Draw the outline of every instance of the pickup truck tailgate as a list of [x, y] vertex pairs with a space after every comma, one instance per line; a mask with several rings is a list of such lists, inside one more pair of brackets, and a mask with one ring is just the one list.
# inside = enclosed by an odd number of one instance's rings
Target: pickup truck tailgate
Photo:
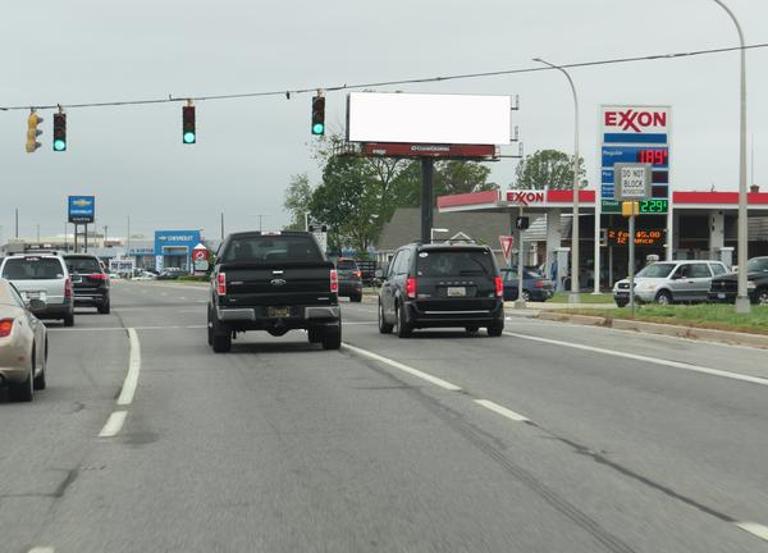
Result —
[[248, 266], [243, 264], [223, 264], [219, 271], [225, 275], [227, 293], [220, 300], [223, 306], [287, 305], [306, 305], [327, 304], [332, 298], [330, 287], [330, 272], [333, 264], [327, 263], [321, 264], [314, 263], [281, 267]]

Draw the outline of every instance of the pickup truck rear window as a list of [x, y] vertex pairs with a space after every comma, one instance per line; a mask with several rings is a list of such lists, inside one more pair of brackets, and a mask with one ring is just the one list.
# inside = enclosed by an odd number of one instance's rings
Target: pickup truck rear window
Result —
[[64, 270], [59, 260], [55, 258], [18, 258], [7, 260], [4, 267], [2, 277], [11, 280], [33, 280], [58, 279], [64, 277]]
[[251, 236], [237, 237], [232, 239], [222, 257], [224, 263], [241, 262], [263, 263], [267, 264], [289, 262], [315, 262], [320, 263], [324, 260], [315, 241], [310, 236], [300, 236], [281, 235], [277, 236]]
[[493, 262], [489, 253], [481, 250], [432, 250], [428, 252], [423, 251], [418, 254], [417, 261], [417, 275], [427, 277], [468, 276], [491, 276], [495, 274]]

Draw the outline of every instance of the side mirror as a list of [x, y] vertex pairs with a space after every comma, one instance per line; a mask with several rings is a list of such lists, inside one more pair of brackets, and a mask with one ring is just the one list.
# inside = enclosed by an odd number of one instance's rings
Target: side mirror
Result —
[[44, 310], [48, 304], [44, 301], [36, 298], [28, 301], [28, 305], [27, 306], [29, 310], [33, 312], [40, 311]]

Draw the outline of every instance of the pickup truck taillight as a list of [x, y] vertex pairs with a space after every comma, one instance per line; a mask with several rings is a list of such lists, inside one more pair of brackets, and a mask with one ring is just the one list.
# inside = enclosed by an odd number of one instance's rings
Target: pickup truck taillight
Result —
[[217, 277], [216, 286], [216, 291], [218, 296], [224, 296], [227, 294], [226, 275], [225, 273], [218, 273]]
[[71, 299], [73, 295], [73, 286], [72, 281], [70, 277], [66, 277], [68, 278], [65, 280], [64, 297], [66, 299]]
[[8, 337], [11, 333], [13, 328], [14, 319], [7, 318], [5, 319], [0, 319], [0, 338]]
[[417, 283], [416, 278], [411, 276], [406, 279], [406, 284], [405, 288], [406, 290], [406, 294], [409, 299], [415, 299], [417, 294]]
[[333, 269], [330, 272], [330, 293], [338, 293], [339, 289], [339, 285], [338, 276], [337, 270]]
[[495, 284], [495, 293], [497, 297], [503, 297], [504, 289], [503, 280], [501, 276], [497, 275], [494, 280]]

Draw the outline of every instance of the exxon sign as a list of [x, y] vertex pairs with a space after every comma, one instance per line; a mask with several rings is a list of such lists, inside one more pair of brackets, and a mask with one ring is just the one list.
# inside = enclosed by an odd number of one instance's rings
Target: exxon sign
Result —
[[666, 106], [603, 106], [601, 116], [602, 133], [606, 144], [629, 143], [667, 144], [669, 136], [671, 119], [670, 108]]

